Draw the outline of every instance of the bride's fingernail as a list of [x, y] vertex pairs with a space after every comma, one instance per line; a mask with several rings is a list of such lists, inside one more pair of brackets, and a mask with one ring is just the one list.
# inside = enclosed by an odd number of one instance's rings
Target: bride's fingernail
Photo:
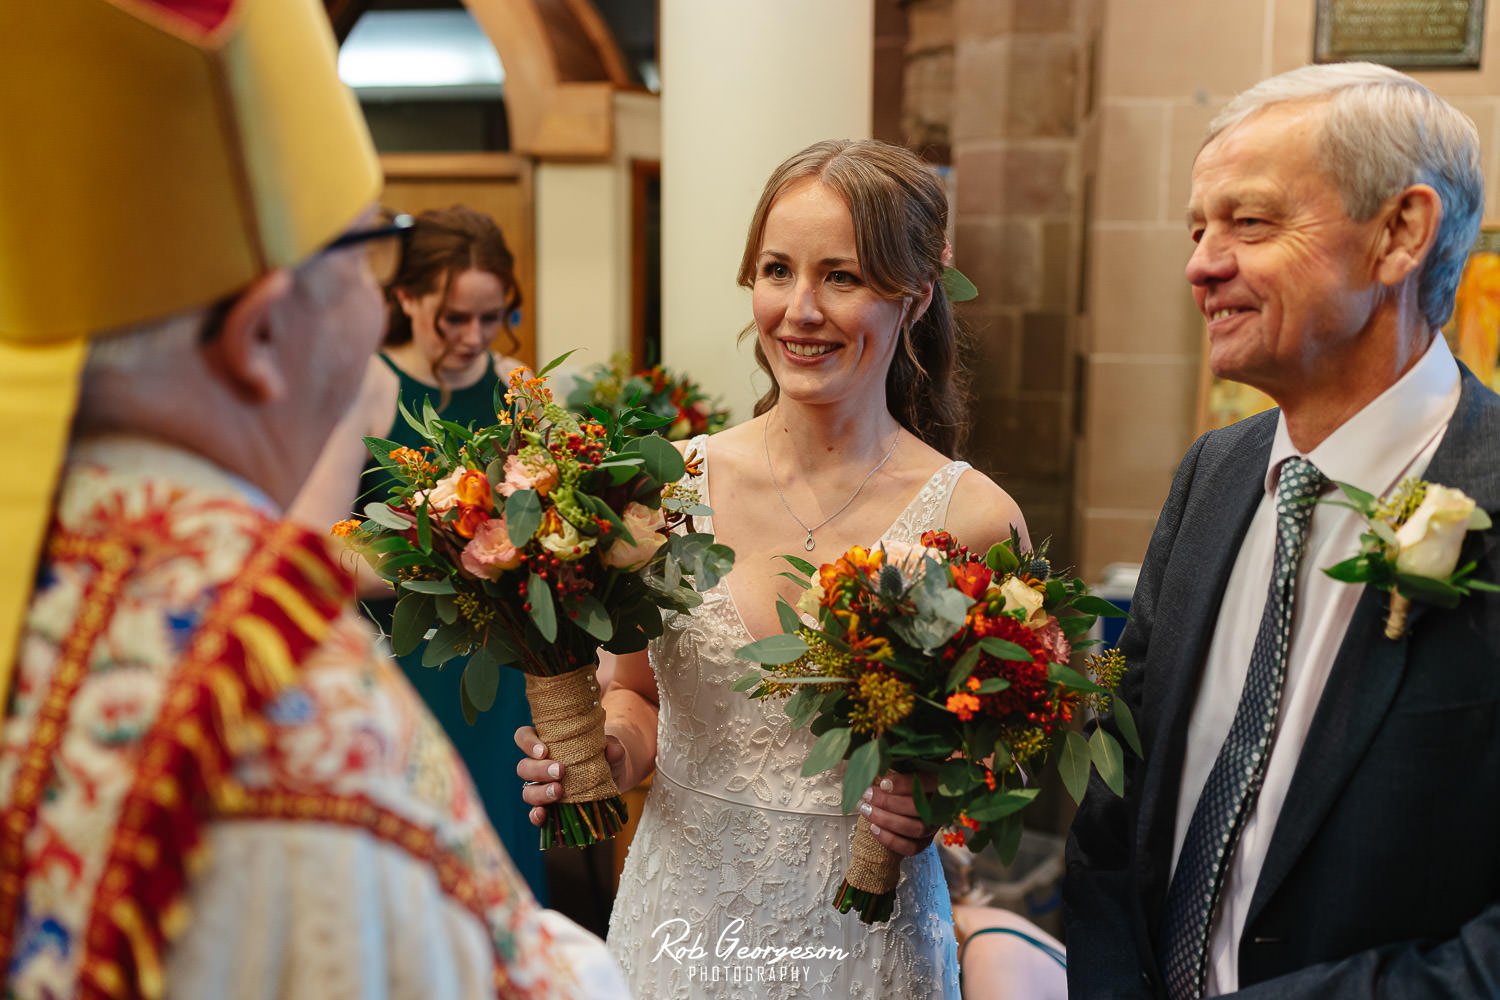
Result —
[[536, 743], [532, 749], [532, 755], [535, 757], [540, 758], [544, 756], [546, 749], [544, 745], [540, 743]]
[[548, 767], [547, 772], [550, 778], [557, 779], [560, 775], [560, 765], [554, 762]]
[[873, 789], [867, 788], [864, 792], [862, 797], [865, 802], [871, 801], [873, 796]]
[[888, 792], [892, 791], [894, 787], [892, 780], [888, 778], [884, 778], [878, 783], [881, 790]]
[[554, 785], [549, 785], [547, 793], [549, 799], [556, 799], [558, 792], [558, 786]]
[[859, 807], [859, 812], [866, 817], [870, 816], [873, 810], [872, 805], [868, 802], [864, 802]]
[[877, 826], [878, 825], [870, 824], [870, 831], [872, 835], [879, 835], [882, 829]]

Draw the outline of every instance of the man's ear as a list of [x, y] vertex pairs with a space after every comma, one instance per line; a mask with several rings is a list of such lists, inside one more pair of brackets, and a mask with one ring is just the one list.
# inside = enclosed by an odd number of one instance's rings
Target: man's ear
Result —
[[1410, 186], [1396, 195], [1388, 208], [1377, 249], [1375, 277], [1384, 285], [1395, 286], [1420, 270], [1436, 239], [1444, 211], [1441, 199], [1433, 188], [1424, 184]]
[[257, 279], [240, 294], [226, 315], [217, 336], [201, 348], [212, 370], [242, 399], [251, 404], [261, 404], [280, 398], [286, 390], [287, 383], [283, 369], [286, 355], [274, 337], [278, 306], [292, 294], [295, 279], [289, 270], [277, 269]]

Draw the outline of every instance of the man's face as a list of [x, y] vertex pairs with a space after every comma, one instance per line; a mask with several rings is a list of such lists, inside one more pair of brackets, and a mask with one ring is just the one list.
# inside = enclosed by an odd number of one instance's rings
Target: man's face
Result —
[[1188, 216], [1190, 233], [1197, 245], [1185, 269], [1198, 306], [1208, 323], [1210, 365], [1215, 375], [1253, 385], [1282, 403], [1325, 382], [1355, 360], [1381, 286], [1374, 279], [1374, 253], [1380, 238], [1382, 212], [1363, 224], [1347, 217], [1339, 189], [1317, 160], [1327, 103], [1298, 102], [1272, 106], [1216, 138], [1200, 152], [1194, 166]]

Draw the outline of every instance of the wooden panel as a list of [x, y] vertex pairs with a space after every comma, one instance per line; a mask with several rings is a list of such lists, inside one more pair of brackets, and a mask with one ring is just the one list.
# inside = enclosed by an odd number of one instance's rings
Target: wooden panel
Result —
[[460, 203], [490, 215], [500, 227], [516, 261], [517, 278], [522, 294], [521, 318], [514, 331], [520, 343], [517, 355], [529, 364], [536, 365], [535, 209], [531, 162], [526, 158], [504, 154], [469, 153], [465, 154], [388, 154], [380, 157], [387, 181], [381, 204], [390, 209], [413, 213]]

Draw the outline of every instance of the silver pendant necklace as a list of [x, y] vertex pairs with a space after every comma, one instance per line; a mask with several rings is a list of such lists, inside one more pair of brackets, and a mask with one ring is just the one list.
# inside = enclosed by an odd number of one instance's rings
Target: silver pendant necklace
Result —
[[788, 503], [772, 467], [769, 446], [769, 417], [763, 425], [763, 444], [768, 474], [782, 506], [791, 518], [805, 531], [804, 550], [811, 552], [815, 547], [814, 532], [819, 530], [841, 514], [851, 505], [871, 478], [884, 466], [891, 457], [900, 436], [901, 429], [899, 425], [883, 457], [865, 476], [847, 500], [835, 511], [817, 524], [810, 527], [802, 521]]

